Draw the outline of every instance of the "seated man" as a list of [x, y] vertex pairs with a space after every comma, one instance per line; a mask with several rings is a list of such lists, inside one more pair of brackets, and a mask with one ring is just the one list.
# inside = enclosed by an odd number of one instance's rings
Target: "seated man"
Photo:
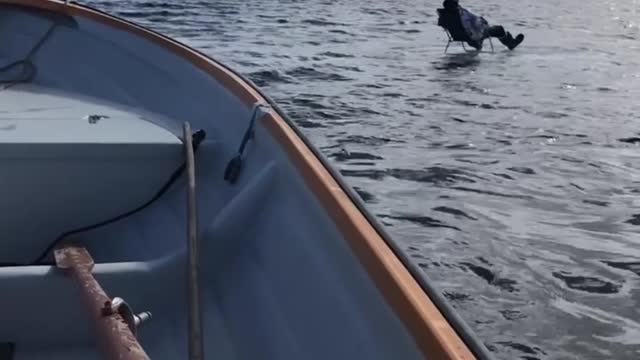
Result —
[[478, 50], [482, 49], [484, 39], [491, 37], [498, 38], [500, 42], [511, 50], [517, 47], [524, 39], [524, 34], [518, 34], [515, 38], [501, 26], [490, 26], [484, 18], [473, 14], [459, 5], [457, 0], [445, 0], [443, 3], [443, 9], [437, 9], [439, 16], [438, 25], [446, 29], [451, 35], [455, 41], [464, 41]]

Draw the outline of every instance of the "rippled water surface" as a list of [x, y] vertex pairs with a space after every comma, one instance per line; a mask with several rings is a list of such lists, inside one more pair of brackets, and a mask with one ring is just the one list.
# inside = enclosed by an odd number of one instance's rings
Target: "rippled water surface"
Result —
[[508, 52], [497, 41], [495, 54], [463, 55], [459, 46], [452, 46], [449, 56], [443, 54], [446, 36], [436, 25], [435, 11], [441, 1], [397, 0], [289, 0], [192, 0], [170, 1], [102, 0], [87, 3], [162, 32], [199, 49], [242, 72], [271, 95], [354, 186], [372, 210], [437, 285], [499, 359], [640, 359], [640, 92], [640, 6], [632, 0], [578, 0], [466, 1], [462, 4], [513, 31], [526, 33], [526, 41], [515, 52]]

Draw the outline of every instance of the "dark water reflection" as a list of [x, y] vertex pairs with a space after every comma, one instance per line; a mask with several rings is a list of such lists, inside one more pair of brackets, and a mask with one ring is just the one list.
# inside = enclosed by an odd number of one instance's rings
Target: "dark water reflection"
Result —
[[542, 0], [466, 2], [470, 8], [527, 36], [522, 48], [510, 53], [495, 42], [496, 53], [466, 54], [456, 45], [444, 56], [445, 34], [435, 26], [435, 9], [441, 1], [393, 0], [372, 1], [354, 0], [263, 0], [253, 1], [191, 0], [173, 1], [103, 0], [88, 3], [158, 30], [204, 51], [244, 73], [276, 99], [345, 176], [412, 257], [434, 281], [500, 359], [640, 359], [640, 119], [640, 39], [638, 5], [632, 0]]

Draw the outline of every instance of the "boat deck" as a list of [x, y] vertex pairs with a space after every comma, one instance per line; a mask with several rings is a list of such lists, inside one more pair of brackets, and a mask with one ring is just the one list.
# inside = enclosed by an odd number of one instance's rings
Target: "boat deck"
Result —
[[57, 92], [33, 85], [20, 84], [0, 91], [0, 144], [15, 143], [34, 145], [39, 144], [99, 144], [180, 145], [180, 140], [170, 132], [154, 124], [149, 116], [131, 109], [122, 109], [113, 105], [87, 98], [82, 98], [77, 95]]

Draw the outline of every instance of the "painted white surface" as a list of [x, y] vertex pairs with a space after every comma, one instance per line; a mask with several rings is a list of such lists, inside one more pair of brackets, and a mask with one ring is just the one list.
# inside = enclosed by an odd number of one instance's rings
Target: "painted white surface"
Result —
[[[21, 85], [1, 91], [0, 102], [0, 145], [15, 143], [24, 144], [146, 144], [180, 144], [180, 140], [170, 132], [155, 124], [143, 114], [116, 108], [113, 104], [101, 103], [96, 99], [79, 97], [75, 94], [64, 93], [49, 89], [27, 84]], [[0, 156], [5, 155], [0, 150]]]

